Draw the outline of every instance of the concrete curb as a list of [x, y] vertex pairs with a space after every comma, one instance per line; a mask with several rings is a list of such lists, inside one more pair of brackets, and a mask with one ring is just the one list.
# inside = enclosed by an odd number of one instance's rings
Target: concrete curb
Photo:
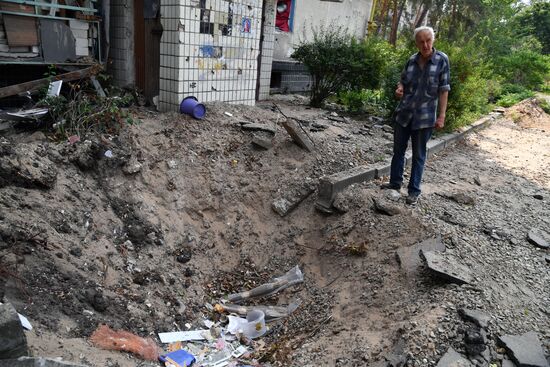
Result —
[[[321, 211], [326, 212], [330, 212], [334, 200], [337, 194], [352, 184], [369, 181], [389, 175], [392, 161], [386, 162], [372, 166], [361, 166], [345, 171], [322, 177], [319, 182], [318, 189], [318, 197], [315, 207]], [[430, 140], [427, 145], [427, 156], [430, 157], [453, 145], [468, 134], [482, 129], [487, 127], [495, 120], [502, 117], [502, 113], [493, 113], [473, 122], [468, 126], [462, 128], [455, 132]], [[409, 167], [412, 162], [412, 153], [410, 150], [405, 153], [405, 165]]]

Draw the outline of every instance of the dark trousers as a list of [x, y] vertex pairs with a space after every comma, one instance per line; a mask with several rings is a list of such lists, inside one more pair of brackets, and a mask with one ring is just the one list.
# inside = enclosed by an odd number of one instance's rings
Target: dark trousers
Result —
[[408, 186], [408, 191], [409, 195], [417, 195], [421, 192], [420, 187], [426, 158], [427, 150], [426, 146], [433, 132], [433, 128], [427, 128], [416, 130], [410, 130], [411, 123], [406, 128], [397, 123], [394, 123], [394, 135], [393, 156], [391, 164], [390, 184], [401, 187], [403, 180], [403, 175], [405, 164], [405, 154], [409, 139], [412, 141], [412, 165], [410, 178]]

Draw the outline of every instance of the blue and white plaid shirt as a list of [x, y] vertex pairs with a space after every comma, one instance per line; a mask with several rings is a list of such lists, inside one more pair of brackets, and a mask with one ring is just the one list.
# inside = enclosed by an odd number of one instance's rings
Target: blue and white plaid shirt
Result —
[[404, 88], [404, 94], [396, 110], [395, 121], [404, 127], [411, 125], [411, 130], [416, 130], [424, 128], [433, 128], [435, 125], [439, 93], [450, 90], [450, 70], [448, 56], [442, 52], [438, 51], [434, 49], [431, 57], [421, 70], [419, 63], [420, 53], [417, 53], [410, 57], [402, 73], [400, 81]]

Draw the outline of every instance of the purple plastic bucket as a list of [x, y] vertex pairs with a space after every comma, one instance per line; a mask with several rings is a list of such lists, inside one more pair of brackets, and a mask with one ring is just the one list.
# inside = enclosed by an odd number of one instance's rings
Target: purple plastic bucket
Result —
[[206, 112], [206, 108], [203, 104], [198, 102], [197, 98], [193, 96], [185, 97], [180, 104], [180, 113], [184, 114], [188, 114], [196, 119], [201, 119], [205, 116]]

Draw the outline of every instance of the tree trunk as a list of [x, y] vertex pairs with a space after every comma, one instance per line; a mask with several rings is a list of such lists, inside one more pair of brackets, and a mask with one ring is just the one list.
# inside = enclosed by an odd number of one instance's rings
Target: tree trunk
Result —
[[[377, 24], [377, 32], [376, 30], [377, 35], [380, 35], [382, 30], [383, 24], [385, 25], [387, 16], [389, 0], [383, 0], [382, 6], [378, 15]], [[384, 32], [385, 34], [385, 29]]]
[[414, 28], [417, 28], [421, 26], [424, 22], [429, 9], [429, 5], [427, 3], [423, 3], [421, 6], [421, 10], [419, 14], [418, 14], [414, 24]]
[[398, 20], [398, 1], [400, 0], [394, 0], [393, 8], [392, 21], [390, 36], [389, 40], [390, 44], [394, 45], [395, 47], [396, 43], [397, 36]]

